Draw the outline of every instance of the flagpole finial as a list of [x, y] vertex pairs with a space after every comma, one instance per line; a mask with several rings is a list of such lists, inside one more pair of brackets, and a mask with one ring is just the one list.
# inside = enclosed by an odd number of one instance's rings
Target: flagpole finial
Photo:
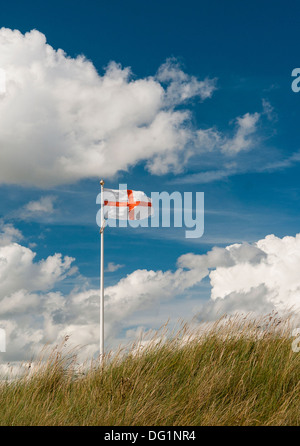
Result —
[[103, 186], [104, 186], [104, 183], [105, 185], [103, 178], [100, 182], [100, 185]]

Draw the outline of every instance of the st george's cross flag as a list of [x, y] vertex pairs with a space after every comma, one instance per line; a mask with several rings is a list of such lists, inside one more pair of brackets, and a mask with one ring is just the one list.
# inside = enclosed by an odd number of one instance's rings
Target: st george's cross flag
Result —
[[139, 220], [147, 218], [153, 214], [152, 202], [151, 199], [146, 196], [144, 192], [139, 191], [127, 190], [126, 189], [122, 190], [104, 189], [104, 195], [103, 199], [104, 207], [104, 218], [107, 218], [123, 220]]

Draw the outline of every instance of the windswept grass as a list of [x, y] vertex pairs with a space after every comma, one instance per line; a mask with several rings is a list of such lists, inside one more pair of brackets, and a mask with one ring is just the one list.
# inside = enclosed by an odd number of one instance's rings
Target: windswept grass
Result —
[[46, 363], [41, 362], [37, 371], [10, 382], [2, 384], [0, 395], [0, 425], [147, 425], [152, 426], [191, 425], [300, 425], [300, 353], [292, 352], [288, 329], [280, 328], [280, 322], [275, 318], [258, 322], [231, 320], [225, 324], [221, 321], [208, 330], [190, 330], [185, 326], [170, 337], [158, 336], [146, 348], [139, 350], [134, 345], [128, 354], [119, 354], [107, 359], [101, 368], [96, 361], [84, 372], [78, 372], [75, 366], [76, 360], [73, 356], [64, 357], [55, 350]]

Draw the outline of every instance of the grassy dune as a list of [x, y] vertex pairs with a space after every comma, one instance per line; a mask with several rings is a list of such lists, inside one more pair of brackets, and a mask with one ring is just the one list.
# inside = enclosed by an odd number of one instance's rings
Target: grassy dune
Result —
[[162, 340], [156, 334], [156, 340], [138, 353], [135, 345], [128, 354], [119, 354], [107, 359], [102, 368], [96, 361], [84, 372], [79, 372], [75, 367], [76, 358], [53, 351], [46, 363], [41, 363], [38, 371], [2, 385], [0, 395], [0, 425], [147, 425], [151, 426], [236, 425], [300, 425], [300, 353], [294, 353], [291, 348], [292, 340], [287, 329], [280, 329], [280, 320], [271, 319], [253, 323], [248, 321], [219, 323], [201, 333], [197, 330], [191, 331], [184, 327], [176, 333]]

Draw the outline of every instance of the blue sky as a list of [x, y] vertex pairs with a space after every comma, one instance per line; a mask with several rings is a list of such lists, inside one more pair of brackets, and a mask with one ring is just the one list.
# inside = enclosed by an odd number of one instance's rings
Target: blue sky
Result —
[[[200, 191], [205, 193], [205, 232], [201, 239], [186, 239], [181, 229], [109, 229], [105, 233], [105, 250], [106, 266], [110, 261], [123, 266], [115, 271], [106, 273], [106, 286], [116, 286], [121, 279], [137, 270], [176, 271], [177, 258], [188, 253], [203, 255], [216, 246], [222, 248], [237, 243], [254, 243], [273, 233], [278, 238], [297, 235], [299, 225], [299, 175], [300, 169], [299, 96], [291, 90], [291, 71], [300, 64], [297, 53], [299, 2], [278, 0], [243, 2], [234, 0], [222, 1], [132, 1], [54, 1], [46, 5], [38, 1], [19, 1], [7, 2], [1, 6], [1, 27], [18, 30], [23, 34], [35, 29], [46, 36], [47, 43], [56, 50], [62, 48], [71, 59], [83, 54], [94, 66], [100, 76], [104, 76], [106, 68], [111, 61], [132, 69], [130, 81], [135, 82], [155, 76], [160, 67], [171, 58], [177, 69], [198, 80], [215, 79], [215, 89], [207, 100], [194, 95], [189, 100], [176, 103], [167, 110], [189, 112], [187, 128], [193, 133], [210, 130], [214, 134], [206, 146], [194, 147], [195, 139], [189, 140], [181, 155], [191, 149], [193, 155], [180, 171], [158, 175], [146, 169], [150, 158], [133, 160], [127, 167], [108, 175], [99, 163], [99, 177], [87, 175], [59, 184], [29, 183], [36, 168], [34, 156], [25, 168], [24, 181], [0, 179], [0, 217], [3, 225], [9, 224], [23, 233], [22, 244], [36, 252], [36, 262], [58, 253], [75, 258], [77, 273], [53, 284], [52, 292], [69, 293], [76, 287], [97, 288], [99, 280], [99, 233], [95, 220], [98, 208], [95, 203], [99, 188], [99, 180], [103, 175], [107, 187], [117, 188], [119, 183], [127, 183], [130, 189], [144, 190], [148, 195], [153, 191]], [[193, 302], [184, 316], [196, 314], [197, 301], [211, 297], [208, 277], [201, 282], [186, 289], [172, 301], [161, 302], [161, 316], [176, 316], [186, 300]], [[257, 119], [244, 139], [250, 143], [232, 152], [239, 130], [239, 120], [246, 116]], [[38, 202], [43, 197], [50, 197], [50, 211], [25, 213], [27, 203]], [[139, 307], [139, 313], [132, 312], [133, 321], [122, 325], [123, 336], [127, 329], [141, 325], [151, 329], [152, 322], [138, 323], [138, 313], [141, 321], [148, 310]], [[15, 127], [5, 129], [12, 140], [22, 125], [16, 113]], [[120, 145], [120, 154], [130, 150], [124, 138], [124, 146]], [[30, 135], [24, 141], [24, 154], [31, 143]], [[51, 82], [47, 94], [51, 97]], [[218, 134], [221, 140], [214, 142]]]

